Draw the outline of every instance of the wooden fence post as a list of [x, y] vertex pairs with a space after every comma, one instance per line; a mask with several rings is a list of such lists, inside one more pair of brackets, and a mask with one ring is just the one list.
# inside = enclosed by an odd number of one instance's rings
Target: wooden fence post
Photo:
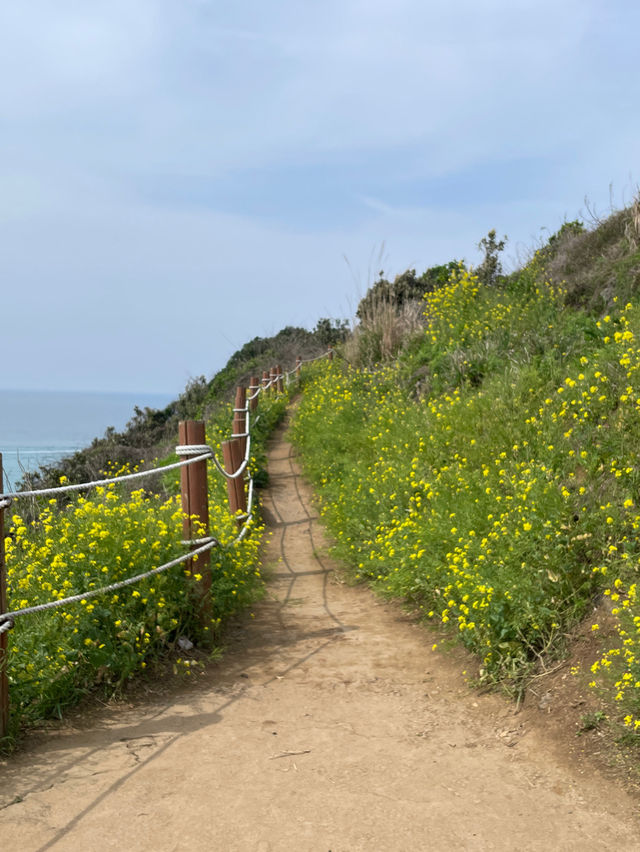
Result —
[[277, 380], [277, 387], [278, 393], [282, 394], [284, 392], [283, 379], [283, 373], [281, 364], [276, 366]]
[[271, 392], [277, 394], [277, 381], [276, 383], [277, 371], [274, 365], [270, 369], [270, 376], [269, 376], [271, 383]]
[[[231, 479], [227, 479], [227, 486], [230, 512], [234, 515], [239, 511], [246, 512], [247, 504], [244, 483], [244, 475]], [[232, 474], [236, 472], [242, 464], [243, 456], [240, 451], [239, 441], [236, 437], [222, 442], [223, 459], [225, 469], [228, 474]]]
[[296, 359], [296, 363], [295, 367], [296, 375], [297, 380], [299, 381], [301, 377], [301, 373], [302, 357], [297, 355]]
[[269, 381], [269, 374], [267, 371], [263, 371], [262, 380], [263, 391], [267, 393], [268, 393], [268, 388], [267, 388]]
[[246, 389], [238, 385], [236, 392], [233, 421], [232, 425], [233, 431], [232, 438], [239, 438], [241, 453], [243, 459], [246, 451], [247, 436], [246, 435]]
[[330, 362], [333, 361], [334, 353], [333, 347], [329, 346], [328, 349], [328, 359]]
[[[8, 630], [0, 634], [0, 739], [8, 735], [9, 727], [9, 693], [8, 670]], [[0, 615], [8, 611], [4, 541], [4, 509], [0, 503]], [[3, 476], [2, 454], [0, 452], [0, 493], [2, 492]]]
[[252, 376], [250, 380], [249, 394], [252, 398], [250, 401], [250, 409], [252, 412], [256, 410], [258, 405], [258, 397], [257, 392], [259, 388], [259, 378], [256, 376]]
[[[207, 459], [181, 467], [181, 478], [182, 508], [185, 515], [183, 522], [183, 538], [188, 541], [209, 536], [209, 519], [207, 469]], [[191, 576], [198, 574], [203, 578], [198, 582], [203, 618], [205, 618], [210, 607], [210, 593], [212, 581], [210, 562], [210, 550], [198, 555], [197, 561], [190, 559], [185, 563]], [[179, 445], [204, 445], [206, 441], [204, 421], [179, 421]], [[203, 530], [197, 529], [197, 520], [204, 526]], [[199, 545], [191, 545], [191, 550], [195, 549]], [[197, 516], [194, 521], [191, 516]]]

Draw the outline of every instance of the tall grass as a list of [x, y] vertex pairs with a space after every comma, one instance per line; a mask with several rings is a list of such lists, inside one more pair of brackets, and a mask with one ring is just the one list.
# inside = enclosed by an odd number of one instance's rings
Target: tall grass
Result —
[[409, 300], [398, 304], [390, 294], [381, 290], [373, 297], [361, 303], [359, 322], [342, 348], [346, 359], [355, 366], [366, 368], [387, 362], [405, 348], [408, 342], [424, 325], [420, 303], [414, 300]]

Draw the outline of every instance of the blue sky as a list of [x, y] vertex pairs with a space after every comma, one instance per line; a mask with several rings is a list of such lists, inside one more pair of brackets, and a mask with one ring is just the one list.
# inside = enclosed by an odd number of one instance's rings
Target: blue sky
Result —
[[509, 236], [507, 256], [514, 264], [541, 236], [580, 214], [586, 196], [600, 213], [609, 210], [611, 185], [616, 206], [629, 202], [638, 184], [640, 73], [636, 64], [640, 6], [630, 0], [448, 0], [326, 0], [322, 3], [186, 0], [23, 0], [0, 8], [0, 266], [2, 276], [0, 348], [7, 354], [0, 387], [179, 392], [191, 376], [212, 375], [245, 341], [292, 324], [313, 327], [320, 316], [349, 317], [380, 267], [390, 276], [414, 266], [417, 270], [458, 257], [478, 263], [477, 243], [491, 227]]

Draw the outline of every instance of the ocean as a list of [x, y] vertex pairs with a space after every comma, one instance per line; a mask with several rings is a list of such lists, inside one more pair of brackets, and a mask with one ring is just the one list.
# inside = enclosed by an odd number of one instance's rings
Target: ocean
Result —
[[95, 437], [102, 437], [109, 425], [120, 431], [134, 414], [134, 406], [157, 408], [163, 408], [176, 397], [168, 394], [71, 392], [0, 390], [0, 452], [3, 458], [4, 480], [0, 488], [0, 493], [15, 490], [16, 483], [22, 476], [24, 471], [35, 471], [40, 465], [56, 462], [62, 457], [90, 444]]

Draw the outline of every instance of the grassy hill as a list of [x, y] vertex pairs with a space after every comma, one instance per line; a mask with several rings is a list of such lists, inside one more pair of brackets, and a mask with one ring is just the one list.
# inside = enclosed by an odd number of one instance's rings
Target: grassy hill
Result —
[[572, 630], [585, 617], [594, 636], [604, 627], [593, 615], [595, 606], [613, 624], [587, 671], [574, 671], [604, 700], [608, 715], [633, 740], [640, 732], [640, 607], [636, 587], [640, 562], [640, 208], [637, 203], [586, 229], [580, 222], [566, 223], [519, 271], [482, 281], [461, 263], [422, 299], [395, 304], [392, 292], [366, 315], [343, 351], [350, 363], [339, 361], [308, 385], [295, 423], [295, 437], [307, 470], [318, 490], [322, 514], [353, 577], [370, 581], [381, 593], [406, 599], [424, 619], [445, 628], [477, 656], [477, 680], [500, 684], [522, 696], [530, 677], [566, 653]]

